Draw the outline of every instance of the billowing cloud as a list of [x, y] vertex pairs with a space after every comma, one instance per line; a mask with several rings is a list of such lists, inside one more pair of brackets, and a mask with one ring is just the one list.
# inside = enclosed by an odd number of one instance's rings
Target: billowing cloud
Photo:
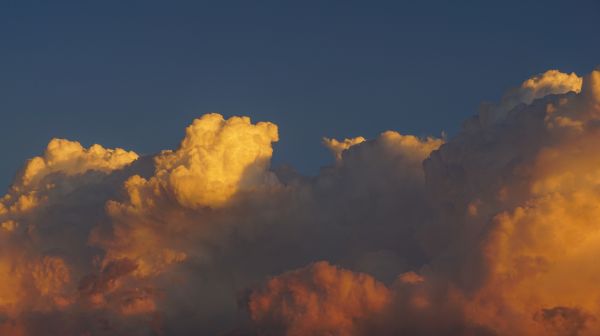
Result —
[[342, 158], [342, 153], [351, 147], [367, 140], [363, 136], [352, 138], [347, 138], [342, 141], [336, 139], [330, 138], [323, 138], [323, 143], [332, 153], [337, 161], [340, 161]]
[[536, 75], [524, 81], [519, 87], [508, 90], [502, 98], [501, 102], [497, 104], [489, 103], [482, 104], [477, 119], [478, 123], [482, 125], [488, 125], [499, 121], [505, 118], [510, 111], [521, 105], [525, 106], [531, 104], [534, 100], [551, 95], [562, 94], [570, 92], [579, 93], [581, 90], [583, 79], [574, 73], [569, 74], [563, 73], [557, 70], [549, 70], [542, 74]]
[[128, 191], [134, 204], [138, 206], [134, 194], [144, 193], [141, 189], [159, 189], [165, 191], [184, 207], [195, 208], [204, 206], [215, 207], [227, 202], [238, 190], [261, 185], [268, 176], [265, 171], [272, 155], [272, 143], [278, 140], [277, 126], [271, 123], [263, 122], [253, 125], [248, 117], [235, 117], [225, 120], [219, 114], [208, 114], [193, 122], [186, 130], [186, 135], [177, 151], [164, 151], [155, 157], [155, 176], [145, 185], [140, 179], [139, 186], [134, 186], [137, 182], [131, 182]]
[[122, 149], [106, 149], [97, 144], [88, 148], [68, 140], [52, 139], [43, 155], [27, 161], [0, 204], [0, 334], [33, 336], [50, 334], [73, 335], [170, 335], [203, 334], [260, 335], [595, 335], [600, 333], [600, 291], [595, 288], [600, 272], [594, 265], [600, 254], [600, 157], [596, 148], [600, 137], [600, 70], [583, 77], [552, 70], [528, 79], [505, 95], [499, 103], [484, 105], [452, 139], [422, 138], [387, 130], [372, 140], [359, 137], [342, 140], [323, 138], [336, 161], [309, 178], [286, 168], [271, 168], [272, 144], [279, 139], [277, 126], [267, 122], [252, 123], [248, 117], [223, 118], [220, 114], [207, 114], [192, 122], [178, 148], [143, 157]]
[[332, 334], [349, 335], [368, 331], [370, 318], [379, 314], [389, 304], [390, 296], [388, 288], [367, 274], [355, 273], [332, 266], [325, 262], [318, 262], [306, 268], [284, 274], [269, 280], [264, 289], [253, 292], [249, 299], [249, 308], [252, 319], [257, 322], [261, 334], [270, 335], [279, 335], [285, 333], [289, 335], [328, 335]]

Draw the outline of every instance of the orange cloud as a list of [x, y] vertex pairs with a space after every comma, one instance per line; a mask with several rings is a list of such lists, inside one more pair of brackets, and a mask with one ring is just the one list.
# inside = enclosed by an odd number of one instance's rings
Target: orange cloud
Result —
[[343, 335], [353, 335], [368, 327], [368, 319], [380, 313], [389, 304], [390, 296], [389, 290], [385, 286], [366, 274], [356, 274], [349, 271], [332, 266], [325, 262], [319, 262], [302, 269], [283, 274], [268, 281], [264, 288], [256, 291], [251, 294], [248, 304], [251, 316], [263, 335], [326, 335], [330, 334]]
[[[209, 113], [192, 122], [178, 148], [143, 157], [129, 151], [56, 139], [51, 141], [43, 154], [28, 161], [0, 203], [0, 334], [36, 336], [50, 334], [67, 335], [236, 334], [281, 335], [596, 335], [600, 333], [600, 291], [595, 289], [600, 273], [594, 265], [600, 254], [600, 158], [598, 151], [600, 108], [600, 70], [582, 77], [553, 70], [534, 76], [508, 92], [499, 103], [484, 105], [452, 139], [422, 138], [387, 130], [375, 138], [323, 139], [336, 160], [313, 177], [302, 176], [290, 168], [270, 168], [273, 146], [279, 137], [277, 126], [267, 122], [252, 123], [248, 117], [225, 117]], [[239, 293], [248, 290], [242, 300], [245, 311], [238, 311]]]

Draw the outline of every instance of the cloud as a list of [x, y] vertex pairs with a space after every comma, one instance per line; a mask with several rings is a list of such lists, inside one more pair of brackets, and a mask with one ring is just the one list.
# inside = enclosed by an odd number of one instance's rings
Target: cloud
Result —
[[302, 269], [287, 273], [269, 280], [263, 289], [253, 292], [249, 299], [249, 309], [251, 317], [257, 324], [261, 334], [270, 335], [279, 335], [285, 332], [288, 335], [323, 335], [332, 334], [349, 335], [356, 334], [361, 330], [368, 329], [368, 321], [371, 316], [376, 316], [389, 304], [390, 294], [388, 288], [368, 275], [360, 273], [355, 273], [332, 266], [326, 262], [319, 262]]
[[363, 137], [359, 136], [359, 137], [343, 139], [345, 140], [341, 141], [336, 139], [328, 138], [323, 138], [323, 143], [332, 153], [337, 161], [341, 161], [342, 157], [342, 153], [351, 147], [367, 140]]
[[563, 94], [570, 92], [579, 93], [582, 87], [583, 79], [574, 73], [569, 74], [561, 72], [557, 70], [549, 70], [544, 73], [536, 75], [526, 80], [518, 87], [508, 90], [504, 95], [499, 104], [489, 103], [483, 103], [478, 114], [474, 119], [468, 120], [484, 126], [492, 124], [503, 120], [510, 111], [521, 105], [524, 106], [529, 105], [536, 100], [550, 95]]
[[[272, 143], [278, 140], [277, 125], [262, 121], [253, 126], [248, 117], [235, 117], [225, 120], [219, 114], [208, 114], [193, 122], [186, 130], [186, 135], [177, 151], [164, 151], [154, 158], [156, 171], [147, 188], [160, 188], [169, 193], [184, 207], [195, 208], [204, 206], [215, 207], [223, 204], [240, 189], [251, 188], [255, 185], [260, 185], [264, 178], [268, 178], [265, 172], [272, 155]], [[130, 195], [135, 191], [130, 190]]]
[[267, 122], [254, 123], [248, 118], [207, 114], [192, 122], [178, 148], [143, 157], [129, 151], [54, 139], [43, 154], [27, 162], [0, 203], [0, 318], [0, 332], [10, 335], [213, 334], [248, 335], [594, 335], [600, 333], [597, 281], [600, 276], [595, 265], [599, 250], [600, 158], [597, 153], [600, 111], [600, 70], [583, 77], [554, 70], [534, 76], [506, 94], [499, 103], [484, 105], [452, 139], [422, 138], [389, 130], [372, 139], [357, 137], [340, 141], [324, 137], [323, 144], [332, 151], [335, 161], [314, 176], [303, 176], [288, 168], [271, 168], [272, 144], [279, 139], [277, 126]]
[[[274, 124], [261, 122], [255, 125], [246, 117], [233, 117], [227, 120], [217, 114], [208, 114], [194, 121], [187, 129], [185, 137], [176, 151], [164, 151], [154, 157], [154, 175], [148, 179], [135, 174], [124, 183], [127, 199], [123, 201], [108, 201], [106, 208], [111, 220], [104, 232], [100, 228], [92, 233], [91, 240], [93, 244], [103, 247], [106, 251], [105, 263], [115, 259], [129, 258], [139, 263], [135, 273], [141, 277], [160, 273], [163, 268], [186, 259], [188, 253], [181, 249], [185, 244], [178, 239], [184, 236], [204, 235], [210, 228], [204, 227], [199, 223], [207, 213], [224, 206], [239, 192], [251, 193], [270, 185], [277, 185], [277, 178], [267, 170], [272, 152], [271, 144], [278, 139], [277, 128]], [[189, 241], [189, 249], [199, 241]]]

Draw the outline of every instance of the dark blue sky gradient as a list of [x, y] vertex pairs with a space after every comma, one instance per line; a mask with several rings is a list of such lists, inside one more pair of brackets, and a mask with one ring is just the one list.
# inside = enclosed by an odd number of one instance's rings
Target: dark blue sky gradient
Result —
[[330, 161], [328, 152], [320, 146], [321, 137], [373, 136], [387, 129], [420, 135], [454, 134], [465, 117], [474, 113], [482, 100], [498, 100], [504, 90], [534, 74], [553, 68], [583, 74], [600, 63], [600, 1], [296, 1], [50, 1], [0, 0], [0, 149], [3, 153], [0, 168], [0, 186], [7, 186], [25, 159], [40, 154], [51, 137], [61, 137], [80, 141], [87, 146], [96, 142], [108, 147], [118, 146], [145, 154], [176, 146], [190, 120], [207, 112], [250, 116], [254, 121], [269, 120], [279, 124], [281, 141], [275, 147], [274, 164], [288, 163], [310, 175]]

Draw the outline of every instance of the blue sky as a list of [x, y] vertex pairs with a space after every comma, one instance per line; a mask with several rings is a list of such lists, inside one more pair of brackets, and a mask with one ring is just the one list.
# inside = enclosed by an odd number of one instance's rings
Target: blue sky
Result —
[[600, 63], [600, 1], [297, 1], [45, 1], [4, 1], [0, 2], [0, 122], [2, 161], [0, 165], [0, 186], [7, 186], [24, 160], [40, 153], [52, 136], [77, 140], [87, 146], [97, 142], [108, 147], [124, 147], [145, 155], [178, 145], [184, 129], [194, 118], [211, 111], [227, 115], [248, 115], [255, 121], [268, 120], [280, 125], [280, 142], [275, 146], [274, 165], [287, 163], [310, 175], [332, 160], [320, 143], [322, 137], [372, 136], [389, 129], [417, 135], [439, 135], [443, 130], [454, 135], [464, 118], [474, 113], [482, 100], [498, 100], [504, 90], [535, 74], [552, 68], [584, 74]]

